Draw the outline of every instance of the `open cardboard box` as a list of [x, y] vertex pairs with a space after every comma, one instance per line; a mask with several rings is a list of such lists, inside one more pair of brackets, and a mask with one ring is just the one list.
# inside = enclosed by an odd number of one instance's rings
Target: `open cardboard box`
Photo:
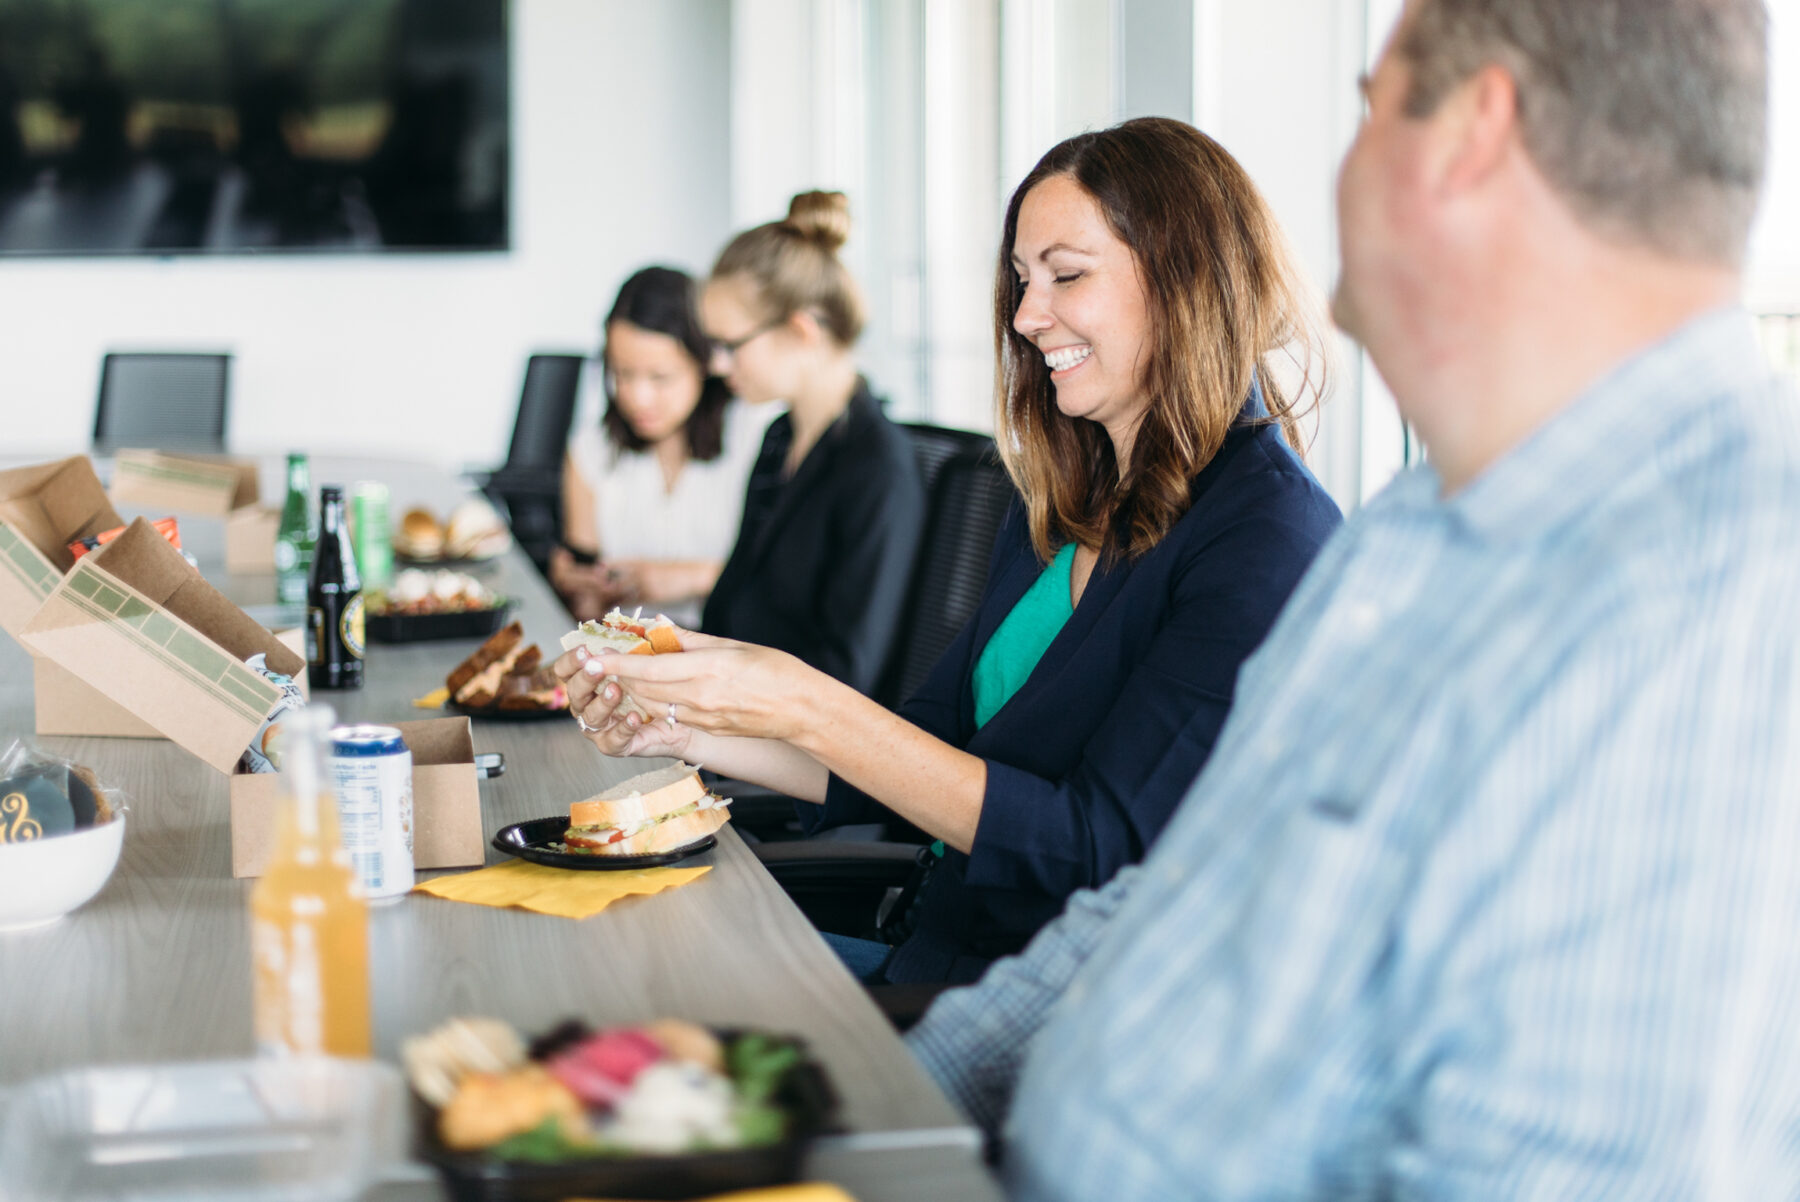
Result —
[[[76, 560], [67, 544], [124, 525], [86, 456], [77, 457], [0, 472], [0, 626], [16, 638]], [[34, 675], [37, 733], [161, 738], [157, 730], [50, 661], [34, 656]]]
[[[58, 582], [19, 635], [27, 647], [92, 689], [101, 690], [132, 714], [230, 778], [235, 875], [250, 875], [267, 857], [275, 825], [276, 777], [237, 772], [238, 762], [280, 700], [279, 689], [243, 662], [260, 651], [273, 672], [303, 678], [303, 657], [215, 590], [141, 517], [113, 542], [82, 559]], [[414, 783], [416, 864], [427, 868], [482, 864], [485, 855], [472, 745], [467, 718], [404, 724], [418, 731]]]
[[111, 494], [114, 501], [148, 510], [222, 518], [225, 523], [225, 559], [227, 569], [234, 572], [274, 572], [274, 541], [281, 511], [260, 504], [258, 465], [252, 460], [221, 456], [172, 455], [148, 450], [126, 449], [116, 454]]
[[124, 525], [86, 456], [77, 457], [0, 472], [0, 626], [15, 637], [76, 560], [67, 544]]
[[[458, 717], [394, 723], [412, 755], [414, 802], [413, 856], [416, 869], [430, 869], [479, 865], [484, 862], [486, 845], [482, 827], [470, 718]], [[278, 832], [279, 780], [274, 774], [237, 775], [232, 778], [230, 794], [233, 876], [259, 876], [276, 849]]]

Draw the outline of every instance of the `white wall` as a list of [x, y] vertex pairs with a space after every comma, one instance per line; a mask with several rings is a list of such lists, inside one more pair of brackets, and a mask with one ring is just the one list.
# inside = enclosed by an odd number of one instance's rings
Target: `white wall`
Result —
[[599, 319], [625, 274], [653, 260], [704, 271], [729, 229], [729, 0], [513, 0], [513, 249], [487, 254], [0, 261], [0, 453], [49, 455], [87, 448], [101, 354], [108, 349], [229, 349], [235, 353], [230, 439], [234, 450], [265, 453], [302, 445], [320, 451], [373, 451], [449, 465], [496, 462], [504, 454], [526, 356], [532, 349], [587, 349], [596, 342]]

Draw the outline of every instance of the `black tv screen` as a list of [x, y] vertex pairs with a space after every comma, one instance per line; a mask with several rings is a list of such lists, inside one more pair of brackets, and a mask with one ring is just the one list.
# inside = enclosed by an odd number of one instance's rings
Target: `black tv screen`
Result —
[[285, 251], [494, 250], [508, 245], [509, 107], [506, 0], [0, 0], [0, 254], [163, 254]]

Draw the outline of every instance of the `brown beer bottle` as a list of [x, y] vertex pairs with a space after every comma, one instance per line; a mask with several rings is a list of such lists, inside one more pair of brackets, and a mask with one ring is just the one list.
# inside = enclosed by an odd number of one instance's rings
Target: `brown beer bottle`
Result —
[[364, 618], [360, 579], [346, 527], [343, 488], [329, 484], [321, 488], [321, 522], [309, 577], [307, 640], [309, 685], [314, 689], [358, 689], [363, 685]]

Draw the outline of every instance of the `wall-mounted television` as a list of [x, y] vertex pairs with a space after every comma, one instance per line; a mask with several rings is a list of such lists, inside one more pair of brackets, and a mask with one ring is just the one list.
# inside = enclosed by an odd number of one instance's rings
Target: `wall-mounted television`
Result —
[[0, 0], [0, 254], [23, 255], [500, 250], [508, 247], [509, 101], [506, 0]]

